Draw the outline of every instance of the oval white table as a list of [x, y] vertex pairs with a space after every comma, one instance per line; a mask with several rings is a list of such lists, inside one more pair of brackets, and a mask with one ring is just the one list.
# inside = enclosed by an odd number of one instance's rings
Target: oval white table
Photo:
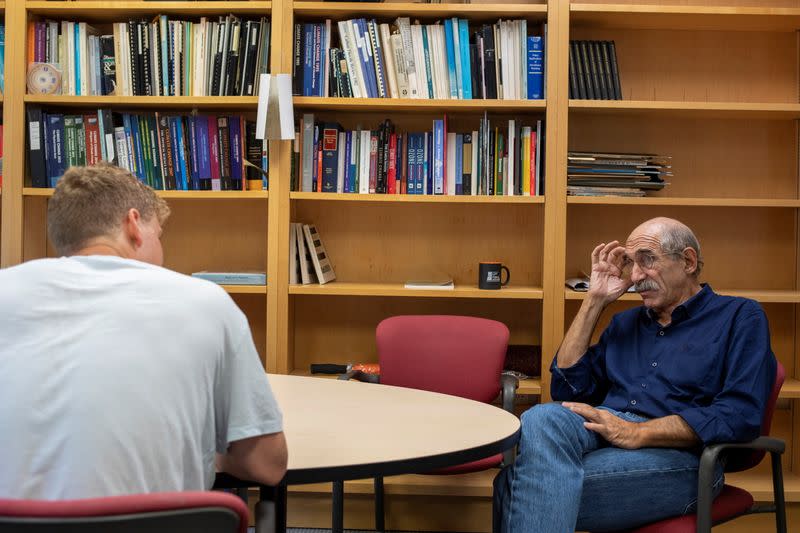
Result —
[[[257, 531], [285, 531], [286, 485], [355, 479], [423, 472], [485, 458], [511, 448], [518, 441], [520, 425], [517, 417], [497, 407], [463, 398], [420, 390], [351, 381], [269, 374], [268, 379], [284, 415], [284, 427], [289, 453], [287, 473], [279, 488], [261, 487], [262, 499], [256, 513]], [[259, 485], [219, 475], [217, 485], [222, 487]]]

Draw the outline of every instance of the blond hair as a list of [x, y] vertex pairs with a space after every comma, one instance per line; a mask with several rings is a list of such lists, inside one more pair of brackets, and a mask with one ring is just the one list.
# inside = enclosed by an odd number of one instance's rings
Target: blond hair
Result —
[[156, 195], [153, 189], [142, 183], [128, 171], [105, 162], [89, 167], [70, 167], [59, 180], [54, 193], [48, 204], [47, 217], [48, 235], [57, 252], [62, 255], [72, 255], [87, 245], [90, 241], [99, 237], [113, 237], [121, 230], [122, 223], [130, 209], [137, 209], [142, 219], [147, 222], [156, 217], [162, 225], [170, 215], [170, 209], [164, 200]]

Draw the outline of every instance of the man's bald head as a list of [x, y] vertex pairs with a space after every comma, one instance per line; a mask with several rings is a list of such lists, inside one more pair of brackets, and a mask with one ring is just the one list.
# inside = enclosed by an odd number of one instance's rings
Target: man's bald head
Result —
[[695, 251], [697, 258], [697, 266], [693, 274], [695, 278], [700, 274], [703, 264], [699, 242], [692, 230], [687, 226], [678, 220], [666, 217], [656, 217], [642, 223], [633, 230], [628, 238], [627, 242], [651, 241], [658, 244], [663, 254], [681, 256], [686, 248], [690, 248]]

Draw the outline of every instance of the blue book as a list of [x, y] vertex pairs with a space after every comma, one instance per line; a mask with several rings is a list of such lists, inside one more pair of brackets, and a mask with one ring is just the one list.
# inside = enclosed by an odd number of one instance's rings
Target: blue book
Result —
[[433, 193], [439, 195], [444, 194], [444, 163], [445, 159], [444, 148], [444, 120], [433, 120], [433, 127]]
[[456, 134], [455, 159], [455, 195], [463, 195], [463, 134]]
[[192, 273], [192, 277], [203, 279], [219, 284], [230, 285], [266, 285], [266, 272], [218, 272], [200, 271]]
[[303, 91], [303, 96], [313, 96], [312, 82], [313, 78], [313, 65], [314, 43], [314, 28], [315, 24], [311, 23], [307, 23], [303, 25], [303, 38], [304, 46], [303, 53], [303, 71], [302, 75]]
[[82, 95], [81, 90], [81, 83], [80, 52], [79, 54], [80, 48], [79, 23], [74, 23], [74, 55], [75, 87], [74, 89], [75, 95]]
[[432, 194], [431, 166], [429, 162], [432, 151], [431, 145], [432, 139], [432, 135], [428, 132], [423, 132], [423, 173], [422, 171], [423, 178], [423, 194]]
[[139, 131], [138, 115], [128, 115], [130, 132], [133, 152], [132, 153], [136, 166], [136, 174], [139, 180], [146, 184], [147, 182], [144, 166], [144, 161], [141, 144], [141, 139]]
[[323, 75], [322, 68], [324, 63], [322, 59], [323, 33], [323, 23], [313, 23], [313, 41], [312, 56], [311, 87], [310, 91], [312, 96], [322, 96]]
[[450, 96], [453, 100], [458, 98], [458, 88], [455, 61], [454, 41], [452, 19], [445, 19], [444, 23], [448, 73]]
[[46, 154], [46, 164], [48, 183], [49, 187], [54, 188], [66, 169], [66, 159], [64, 149], [64, 137], [65, 135], [64, 116], [60, 114], [47, 114], [45, 117], [45, 128], [47, 153]]
[[391, 51], [384, 51], [381, 41], [379, 26], [375, 19], [371, 19], [368, 24], [371, 28], [375, 38], [373, 53], [376, 65], [376, 74], [380, 79], [380, 86], [383, 87], [384, 93], [383, 97], [389, 98], [390, 96], [388, 85], [388, 76], [386, 72], [386, 66], [384, 60], [384, 53], [391, 53]]
[[243, 144], [241, 123], [242, 117], [238, 115], [229, 116], [229, 136], [230, 142], [231, 172], [232, 190], [243, 190]]
[[133, 143], [130, 122], [130, 115], [126, 113], [122, 114], [123, 126], [125, 137], [125, 142], [127, 150], [127, 157], [129, 165], [129, 169], [133, 174], [138, 176], [136, 167], [137, 166]]
[[187, 141], [189, 144], [190, 166], [189, 170], [191, 187], [192, 190], [201, 190], [201, 187], [199, 179], [199, 157], [197, 143], [197, 130], [196, 125], [197, 121], [197, 117], [193, 115], [188, 115], [187, 120], [188, 132]]
[[527, 41], [527, 99], [543, 99], [543, 77], [544, 67], [543, 42], [541, 36], [528, 36]]
[[463, 99], [472, 99], [472, 78], [470, 56], [468, 21], [462, 18], [458, 20], [459, 41], [460, 49], [460, 58], [462, 77]]
[[426, 141], [424, 133], [418, 133], [417, 154], [418, 176], [416, 186], [417, 184], [417, 194], [424, 194], [424, 182], [425, 178], [424, 171], [424, 163], [425, 143]]
[[352, 146], [352, 131], [346, 131], [345, 134], [344, 172], [343, 183], [343, 192], [348, 193], [353, 192], [351, 188], [351, 169], [350, 162]]
[[5, 39], [5, 25], [2, 23], [0, 23], [0, 93], [4, 93], [4, 61]]
[[431, 70], [432, 64], [427, 28], [430, 26], [424, 25], [421, 32], [423, 42], [424, 58], [427, 81], [429, 98], [434, 100], [434, 95], [433, 78]]
[[414, 133], [408, 133], [408, 140], [407, 154], [408, 168], [407, 191], [408, 194], [417, 194], [417, 182], [418, 178], [417, 173], [417, 162], [416, 158], [417, 154], [418, 134]]
[[184, 135], [183, 117], [177, 116], [174, 119], [176, 131], [175, 134], [175, 142], [177, 157], [177, 166], [180, 170], [180, 175], [179, 190], [189, 190], [188, 186], [190, 177], [188, 171], [188, 166], [186, 158], [185, 140]]
[[211, 181], [210, 152], [210, 142], [208, 128], [208, 121], [206, 116], [202, 116], [196, 122], [198, 157], [198, 177], [201, 183], [201, 190], [212, 190]]
[[365, 75], [368, 89], [368, 96], [372, 98], [378, 98], [377, 82], [374, 65], [373, 54], [370, 37], [366, 25], [366, 20], [362, 18], [356, 20], [355, 27], [358, 33], [357, 39], [360, 39], [363, 44], [362, 53], [360, 58], [362, 65], [362, 69]]
[[358, 175], [360, 144], [360, 134], [359, 130], [351, 131], [351, 144], [352, 146], [351, 151], [350, 168], [351, 192], [355, 193], [359, 193], [359, 184]]

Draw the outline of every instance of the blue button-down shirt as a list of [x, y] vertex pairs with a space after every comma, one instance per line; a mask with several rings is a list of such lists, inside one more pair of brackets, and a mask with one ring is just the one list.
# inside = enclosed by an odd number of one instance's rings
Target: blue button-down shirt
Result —
[[670, 325], [664, 327], [659, 324], [654, 313], [642, 306], [624, 311], [614, 316], [597, 344], [591, 347], [573, 367], [558, 369], [555, 358], [552, 364], [551, 394], [554, 400], [584, 402], [656, 418], [675, 414], [682, 417], [706, 445], [715, 442], [747, 441], [759, 437], [763, 413], [776, 376], [776, 360], [771, 350], [767, 318], [759, 304], [749, 299], [716, 295], [707, 284], [702, 290], [673, 311]]

